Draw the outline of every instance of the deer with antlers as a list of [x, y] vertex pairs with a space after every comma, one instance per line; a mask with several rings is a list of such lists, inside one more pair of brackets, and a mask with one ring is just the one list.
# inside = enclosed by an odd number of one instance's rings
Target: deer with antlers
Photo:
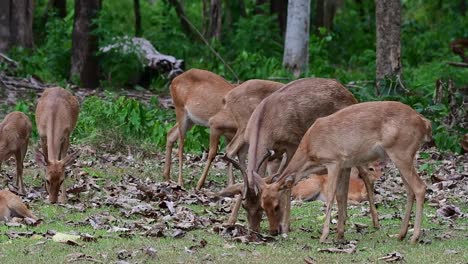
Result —
[[[214, 116], [209, 119], [210, 133], [215, 135], [224, 133], [227, 131], [234, 135], [229, 143], [226, 147], [226, 156], [231, 157], [238, 156], [240, 162], [245, 168], [245, 162], [247, 151], [247, 146], [244, 139], [244, 133], [249, 119], [256, 106], [264, 99], [283, 86], [284, 84], [277, 82], [256, 79], [247, 81], [241, 84], [227, 93], [222, 100], [223, 104], [223, 108]], [[201, 189], [206, 179], [211, 163], [216, 155], [217, 146], [214, 148], [210, 148], [207, 163], [201, 177], [198, 182], [196, 189]], [[231, 173], [228, 178], [228, 184], [231, 185], [235, 183]]]
[[325, 166], [328, 172], [326, 220], [324, 224], [320, 242], [325, 242], [328, 236], [332, 205], [335, 197], [338, 205], [338, 214], [337, 235], [338, 239], [342, 239], [344, 235], [350, 168], [380, 159], [389, 157], [400, 171], [407, 194], [406, 208], [399, 235], [401, 241], [407, 234], [413, 204], [416, 199], [416, 208], [414, 230], [410, 243], [416, 243], [420, 234], [423, 208], [426, 186], [423, 180], [419, 177], [413, 164], [416, 153], [422, 143], [430, 141], [431, 137], [431, 123], [410, 107], [401, 103], [388, 101], [390, 102], [370, 102], [353, 105], [339, 111], [329, 116], [317, 119], [304, 136], [296, 152], [287, 167], [272, 183], [268, 183], [256, 173], [253, 184], [261, 191], [260, 205], [265, 211], [269, 220], [270, 232], [275, 233], [288, 231], [287, 227], [289, 218], [291, 188], [295, 182], [318, 168]]
[[[307, 78], [291, 82], [263, 100], [254, 111], [248, 122], [244, 138], [249, 145], [247, 171], [243, 170], [242, 166], [230, 158], [224, 157], [241, 170], [244, 178], [244, 184], [237, 184], [226, 188], [217, 194], [221, 196], [229, 196], [242, 193], [244, 198], [243, 205], [247, 212], [247, 217], [251, 230], [259, 231], [263, 209], [260, 204], [260, 191], [253, 182], [254, 174], [265, 175], [264, 161], [281, 158], [286, 153], [285, 165], [290, 161], [306, 131], [317, 118], [329, 115], [346, 107], [357, 103], [356, 99], [345, 87], [335, 80], [319, 78]], [[375, 227], [379, 227], [378, 218], [374, 204], [372, 187], [367, 175], [363, 176], [369, 198], [373, 222]], [[239, 197], [233, 210], [229, 222], [236, 218], [241, 204], [241, 197]], [[267, 181], [273, 178], [269, 177]]]

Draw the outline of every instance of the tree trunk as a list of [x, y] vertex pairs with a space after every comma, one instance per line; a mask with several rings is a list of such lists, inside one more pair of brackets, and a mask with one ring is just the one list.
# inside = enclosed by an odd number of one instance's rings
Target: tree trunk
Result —
[[376, 49], [376, 82], [377, 80], [376, 91], [378, 95], [385, 86], [385, 79], [394, 79], [396, 84], [395, 88], [402, 88], [401, 75], [402, 71], [400, 37], [401, 9], [401, 4], [400, 0], [376, 0], [376, 40], [377, 44]]
[[338, 9], [342, 4], [343, 0], [317, 0], [316, 9], [316, 17], [315, 24], [317, 28], [321, 27], [325, 27], [326, 29], [331, 30], [333, 26], [333, 23], [334, 17]]
[[71, 70], [70, 75], [71, 79], [78, 78], [82, 86], [90, 88], [96, 88], [99, 84], [99, 73], [98, 60], [96, 56], [96, 53], [98, 49], [98, 40], [96, 36], [91, 33], [96, 29], [96, 25], [91, 21], [96, 18], [101, 8], [101, 0], [75, 0], [75, 14], [72, 38], [72, 47]]
[[466, 0], [460, 0], [459, 5], [459, 11], [462, 16], [466, 16], [467, 7], [467, 3]]
[[141, 24], [141, 20], [140, 5], [140, 1], [138, 0], [134, 0], [134, 7], [135, 25], [135, 36], [137, 37], [141, 37], [141, 30], [142, 32]]
[[284, 36], [286, 29], [287, 18], [288, 0], [271, 0], [270, 10], [271, 14], [277, 14], [277, 18], [278, 24], [281, 34], [282, 38]]
[[267, 0], [256, 0], [255, 4], [254, 13], [255, 14], [262, 14], [264, 13], [263, 4], [264, 6], [267, 2]]
[[169, 3], [174, 7], [179, 19], [182, 29], [186, 35], [190, 37], [192, 39], [197, 39], [197, 35], [192, 28], [188, 20], [182, 4], [177, 0], [169, 0]]
[[9, 12], [11, 4], [9, 0], [7, 1], [2, 0], [1, 2], [0, 0], [0, 52], [4, 52], [7, 51], [10, 45], [10, 12]]
[[310, 0], [290, 0], [288, 6], [287, 27], [286, 32], [283, 65], [292, 72], [297, 77], [307, 69], [308, 59], [309, 28], [310, 18]]
[[34, 10], [34, 0], [1, 0], [0, 5], [0, 51], [4, 51], [13, 46], [19, 46], [27, 48], [33, 48], [33, 30], [32, 30]]
[[50, 0], [49, 5], [52, 8], [57, 11], [59, 17], [61, 18], [65, 18], [67, 13], [66, 4], [66, 0]]
[[208, 38], [215, 38], [219, 39], [219, 38], [221, 34], [222, 16], [222, 9], [221, 0], [211, 0], [210, 9], [210, 20], [209, 25]]

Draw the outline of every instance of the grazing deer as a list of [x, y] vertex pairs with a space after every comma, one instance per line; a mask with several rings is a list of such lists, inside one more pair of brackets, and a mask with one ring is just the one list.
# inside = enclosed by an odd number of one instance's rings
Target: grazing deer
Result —
[[46, 89], [39, 100], [36, 109], [36, 122], [40, 139], [41, 140], [42, 152], [38, 150], [36, 153], [36, 162], [46, 167], [46, 182], [45, 186], [49, 196], [49, 201], [56, 204], [57, 200], [61, 203], [66, 203], [66, 188], [64, 183], [65, 175], [65, 168], [73, 163], [79, 154], [79, 150], [69, 155], [67, 153], [70, 143], [70, 136], [76, 125], [79, 113], [79, 101], [68, 91], [59, 87]]
[[[281, 158], [286, 153], [285, 165], [290, 161], [303, 136], [307, 130], [317, 118], [329, 115], [343, 108], [357, 103], [356, 99], [345, 87], [335, 80], [318, 78], [306, 78], [291, 82], [266, 98], [256, 107], [249, 120], [244, 135], [245, 141], [249, 144], [247, 173], [243, 173], [244, 177], [244, 188], [242, 192], [244, 197], [243, 207], [247, 210], [247, 218], [251, 229], [259, 232], [262, 213], [259, 190], [255, 188], [253, 181], [253, 174], [258, 173], [263, 176], [266, 169], [262, 164], [267, 159]], [[225, 193], [240, 192], [237, 185], [228, 188]], [[232, 212], [233, 218], [237, 213], [237, 206]], [[240, 205], [240, 197], [236, 204]], [[274, 153], [273, 157], [269, 153]]]
[[[256, 107], [262, 100], [276, 91], [284, 85], [282, 83], [264, 80], [250, 80], [241, 84], [227, 93], [222, 100], [223, 104], [223, 108], [215, 115], [209, 119], [210, 135], [219, 135], [228, 131], [232, 134], [235, 133], [234, 137], [230, 141], [226, 148], [227, 156], [231, 157], [238, 156], [241, 163], [245, 166], [247, 147], [244, 140], [244, 134], [249, 118]], [[197, 189], [201, 189], [206, 179], [211, 164], [217, 153], [217, 146], [210, 145], [210, 150], [207, 163], [202, 175], [197, 184]], [[228, 182], [229, 186], [235, 183], [231, 173], [229, 176]]]
[[0, 190], [0, 221], [9, 221], [13, 217], [18, 217], [23, 218], [28, 217], [33, 219], [38, 221], [38, 219], [27, 207], [23, 202], [20, 197], [7, 190]]
[[338, 239], [342, 239], [344, 234], [350, 170], [351, 167], [360, 165], [389, 157], [400, 171], [407, 193], [406, 209], [399, 235], [400, 241], [406, 236], [414, 200], [416, 200], [416, 209], [413, 235], [411, 239], [411, 243], [417, 243], [420, 233], [426, 185], [418, 175], [413, 164], [415, 155], [423, 142], [428, 142], [431, 138], [431, 122], [403, 103], [387, 101], [388, 102], [370, 102], [353, 105], [339, 111], [329, 116], [317, 119], [304, 136], [294, 156], [286, 168], [274, 182], [269, 184], [257, 174], [254, 174], [254, 185], [261, 190], [260, 204], [265, 211], [269, 220], [270, 232], [275, 233], [288, 231], [291, 188], [295, 182], [320, 167], [325, 166], [328, 171], [327, 197], [326, 217], [320, 242], [325, 242], [328, 235], [331, 210], [335, 195], [338, 205], [338, 216], [337, 235]]
[[[327, 186], [328, 179], [327, 175], [312, 174], [307, 178], [300, 181], [292, 188], [292, 197], [295, 199], [306, 201], [320, 200], [326, 202], [328, 197], [326, 185]], [[351, 170], [349, 186], [348, 197], [348, 201], [359, 203], [368, 200], [368, 195], [362, 176], [357, 168], [353, 167]], [[368, 165], [365, 169], [368, 176], [372, 184], [376, 180], [382, 176], [382, 167], [379, 162], [375, 162]]]
[[[194, 124], [209, 127], [209, 119], [222, 109], [222, 99], [234, 86], [229, 83], [221, 77], [208, 71], [196, 69], [191, 69], [178, 76], [172, 81], [170, 89], [175, 108], [176, 116], [176, 125], [170, 129], [167, 135], [165, 162], [164, 170], [163, 174], [166, 180], [170, 180], [171, 156], [173, 146], [176, 140], [178, 140], [179, 171], [178, 184], [183, 187], [183, 177], [182, 173], [184, 141], [186, 133]], [[221, 133], [210, 134], [210, 153], [213, 148], [216, 153]]]
[[0, 124], [0, 169], [2, 162], [14, 155], [16, 163], [16, 186], [21, 194], [25, 193], [23, 178], [23, 164], [27, 149], [32, 127], [31, 123], [28, 117], [21, 112], [13, 112], [5, 116], [4, 120]]

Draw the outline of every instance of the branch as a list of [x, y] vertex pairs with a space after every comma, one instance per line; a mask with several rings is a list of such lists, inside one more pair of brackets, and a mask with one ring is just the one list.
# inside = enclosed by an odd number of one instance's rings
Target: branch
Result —
[[0, 53], [0, 58], [4, 60], [9, 64], [15, 67], [19, 66], [18, 65], [18, 63], [4, 54], [2, 53]]
[[462, 62], [447, 62], [449, 65], [457, 67], [468, 68], [468, 63]]

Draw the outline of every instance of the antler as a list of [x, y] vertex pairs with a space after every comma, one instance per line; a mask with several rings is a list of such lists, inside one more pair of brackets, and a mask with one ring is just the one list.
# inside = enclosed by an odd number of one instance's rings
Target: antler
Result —
[[256, 171], [257, 173], [260, 169], [262, 165], [268, 158], [273, 156], [275, 155], [275, 151], [273, 150], [267, 150], [267, 154], [266, 152], [265, 154], [262, 158], [257, 168], [256, 167]]

